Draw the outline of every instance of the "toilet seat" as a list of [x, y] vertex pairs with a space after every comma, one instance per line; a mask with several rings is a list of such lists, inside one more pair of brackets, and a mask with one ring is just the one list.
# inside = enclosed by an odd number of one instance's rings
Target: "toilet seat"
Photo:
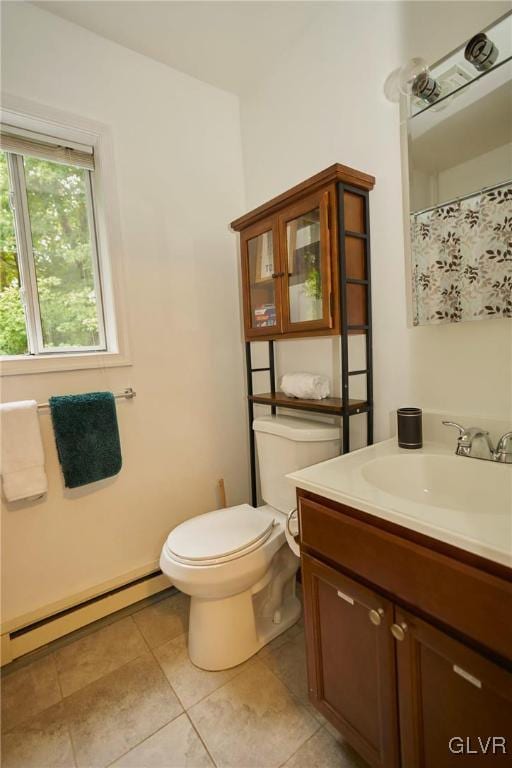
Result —
[[182, 564], [194, 566], [209, 566], [224, 563], [241, 557], [258, 548], [269, 538], [276, 523], [272, 514], [262, 514], [260, 509], [246, 504], [212, 511], [188, 520], [179, 525], [168, 536], [165, 547], [168, 555]]

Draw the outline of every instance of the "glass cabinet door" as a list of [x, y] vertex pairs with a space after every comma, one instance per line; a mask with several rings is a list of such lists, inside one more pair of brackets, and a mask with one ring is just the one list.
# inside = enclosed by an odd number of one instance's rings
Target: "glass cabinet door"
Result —
[[330, 300], [331, 282], [329, 229], [328, 225], [329, 203], [329, 191], [311, 196], [292, 207], [280, 216], [280, 232], [284, 271], [282, 286], [283, 290], [283, 330], [290, 332], [311, 329], [332, 327]]
[[265, 221], [243, 233], [242, 239], [244, 281], [245, 325], [246, 334], [253, 336], [269, 335], [275, 332], [280, 332], [281, 321], [280, 314], [280, 299], [277, 282], [278, 278], [276, 263], [277, 257], [277, 234], [276, 229], [272, 221]]

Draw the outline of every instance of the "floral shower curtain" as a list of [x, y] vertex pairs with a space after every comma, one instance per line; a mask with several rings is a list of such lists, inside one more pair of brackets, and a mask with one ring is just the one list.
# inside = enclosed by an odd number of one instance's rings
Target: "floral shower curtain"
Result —
[[412, 243], [414, 324], [448, 323], [482, 319], [512, 317], [512, 181], [510, 185], [480, 193], [463, 200], [438, 207], [433, 210], [411, 216], [411, 237]]

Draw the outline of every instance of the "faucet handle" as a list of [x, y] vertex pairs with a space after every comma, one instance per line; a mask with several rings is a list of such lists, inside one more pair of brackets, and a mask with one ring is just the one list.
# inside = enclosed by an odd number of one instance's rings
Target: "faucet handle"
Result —
[[503, 463], [512, 463], [512, 447], [507, 447], [507, 443], [512, 440], [512, 430], [502, 435], [498, 442], [496, 449], [494, 453], [494, 460]]
[[507, 442], [512, 439], [512, 431], [510, 431], [501, 436], [501, 437], [498, 442], [497, 449], [498, 450], [503, 450]]
[[466, 430], [466, 429], [456, 422], [443, 420], [442, 423], [444, 426], [453, 427], [459, 430], [459, 438], [463, 436], [465, 434]]

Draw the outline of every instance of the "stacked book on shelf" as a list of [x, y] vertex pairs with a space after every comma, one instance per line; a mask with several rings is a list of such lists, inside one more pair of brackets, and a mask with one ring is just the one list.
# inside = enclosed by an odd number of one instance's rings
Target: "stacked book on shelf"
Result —
[[254, 308], [254, 327], [260, 328], [262, 327], [275, 326], [277, 321], [276, 318], [276, 309], [275, 304], [261, 304]]

